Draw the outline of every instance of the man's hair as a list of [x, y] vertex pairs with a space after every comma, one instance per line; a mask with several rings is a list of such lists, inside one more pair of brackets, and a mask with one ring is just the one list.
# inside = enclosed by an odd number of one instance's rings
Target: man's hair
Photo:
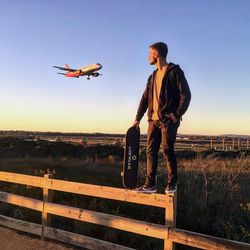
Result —
[[156, 43], [155, 43], [151, 45], [150, 44], [150, 48], [152, 48], [158, 51], [159, 55], [164, 58], [166, 58], [168, 53], [168, 48], [167, 44], [166, 44], [162, 42], [158, 42]]

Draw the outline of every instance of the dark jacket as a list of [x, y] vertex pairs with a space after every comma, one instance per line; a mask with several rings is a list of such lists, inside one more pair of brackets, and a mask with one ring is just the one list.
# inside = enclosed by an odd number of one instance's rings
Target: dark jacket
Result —
[[[162, 85], [159, 99], [159, 103], [158, 114], [159, 118], [162, 122], [166, 122], [168, 114], [173, 113], [177, 119], [180, 119], [181, 117], [186, 111], [189, 105], [191, 98], [191, 93], [186, 79], [184, 73], [181, 69], [179, 65], [177, 65], [170, 63], [168, 68], [164, 76], [162, 81]], [[143, 94], [137, 111], [136, 120], [140, 121], [148, 108], [148, 119], [150, 120], [152, 115], [153, 109], [153, 95], [154, 79], [157, 71], [156, 69], [148, 79], [146, 88]]]

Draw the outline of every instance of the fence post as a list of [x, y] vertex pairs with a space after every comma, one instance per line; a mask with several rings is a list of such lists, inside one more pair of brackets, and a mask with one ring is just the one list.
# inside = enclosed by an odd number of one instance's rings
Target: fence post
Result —
[[[167, 194], [168, 197], [165, 212], [165, 225], [167, 228], [172, 227], [170, 228], [175, 228], [176, 227], [176, 223], [177, 205], [177, 190], [175, 193], [171, 194]], [[172, 241], [168, 240], [165, 240], [164, 243], [164, 250], [173, 250], [175, 249], [175, 245]]]
[[222, 146], [224, 152], [225, 149], [225, 138], [223, 138], [222, 141]]
[[[46, 226], [50, 226], [51, 224], [51, 215], [50, 215], [45, 212], [44, 211], [45, 202], [51, 202], [53, 199], [53, 190], [49, 190], [48, 188], [43, 188], [43, 203], [42, 220], [42, 234], [41, 239], [44, 239], [44, 227]], [[53, 175], [51, 174], [44, 174], [44, 182], [45, 184], [47, 180], [53, 177]]]
[[210, 148], [213, 149], [213, 138], [211, 136], [211, 139]]

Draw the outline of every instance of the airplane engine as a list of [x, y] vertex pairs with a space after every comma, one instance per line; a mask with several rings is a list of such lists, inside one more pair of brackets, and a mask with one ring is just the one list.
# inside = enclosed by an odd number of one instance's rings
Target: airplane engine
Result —
[[91, 75], [94, 77], [98, 77], [100, 74], [97, 72], [96, 72]]

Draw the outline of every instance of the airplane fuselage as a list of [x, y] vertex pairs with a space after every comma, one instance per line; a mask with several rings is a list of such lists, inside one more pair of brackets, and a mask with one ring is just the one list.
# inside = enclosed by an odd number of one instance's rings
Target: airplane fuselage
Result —
[[89, 65], [81, 68], [79, 69], [74, 69], [70, 68], [66, 63], [65, 67], [56, 66], [52, 66], [55, 68], [66, 71], [65, 73], [58, 72], [58, 74], [65, 75], [63, 76], [69, 77], [73, 77], [78, 78], [81, 76], [87, 76], [87, 79], [90, 79], [90, 76], [94, 77], [98, 77], [98, 76], [102, 74], [98, 73], [98, 72], [102, 67], [102, 65], [100, 63], [96, 63], [96, 64]]
[[98, 63], [96, 64], [94, 64], [86, 66], [87, 67], [82, 67], [82, 68], [72, 72], [68, 71], [67, 71], [65, 76], [68, 77], [77, 77], [87, 75], [87, 76], [91, 74], [95, 74], [95, 72], [96, 72], [102, 68], [102, 65]]

